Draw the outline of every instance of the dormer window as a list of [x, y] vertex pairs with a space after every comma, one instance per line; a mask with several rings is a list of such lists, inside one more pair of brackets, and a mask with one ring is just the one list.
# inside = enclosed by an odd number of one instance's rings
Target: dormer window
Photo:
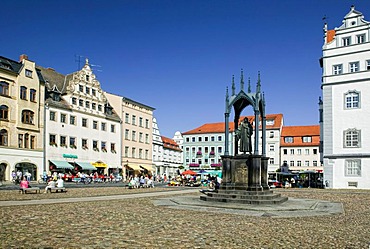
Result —
[[86, 80], [88, 83], [90, 79], [89, 75], [86, 75]]
[[32, 71], [27, 69], [25, 71], [25, 76], [31, 78], [32, 78]]
[[285, 137], [284, 140], [285, 143], [293, 143], [293, 137]]
[[311, 143], [312, 141], [312, 137], [310, 136], [306, 136], [302, 137], [302, 142], [305, 143]]

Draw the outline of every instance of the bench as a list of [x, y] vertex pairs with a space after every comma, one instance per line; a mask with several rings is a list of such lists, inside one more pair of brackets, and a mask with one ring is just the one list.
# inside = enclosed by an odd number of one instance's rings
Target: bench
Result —
[[48, 188], [48, 189], [47, 191], [51, 193], [54, 192], [56, 193], [60, 191], [61, 192], [62, 192], [66, 193], [67, 191], [68, 190], [64, 187], [56, 187], [52, 188]]
[[33, 187], [29, 188], [21, 188], [20, 187], [19, 192], [23, 194], [34, 192], [35, 193], [40, 193], [40, 188], [38, 187]]

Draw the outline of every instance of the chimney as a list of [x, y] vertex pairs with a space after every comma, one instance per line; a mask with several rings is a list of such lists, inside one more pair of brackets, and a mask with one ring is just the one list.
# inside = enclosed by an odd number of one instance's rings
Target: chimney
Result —
[[28, 60], [28, 56], [26, 54], [22, 54], [21, 56], [20, 54], [19, 61], [20, 62], [24, 61], [23, 60], [23, 59]]

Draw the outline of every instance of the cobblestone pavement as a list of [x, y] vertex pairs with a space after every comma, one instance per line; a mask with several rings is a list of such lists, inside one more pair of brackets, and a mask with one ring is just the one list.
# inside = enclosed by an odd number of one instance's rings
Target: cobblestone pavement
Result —
[[[58, 204], [0, 207], [1, 213], [0, 248], [369, 248], [370, 242], [370, 191], [346, 190], [296, 189], [275, 191], [289, 197], [298, 198], [318, 199], [344, 203], [345, 214], [329, 216], [272, 219], [268, 217], [254, 217], [223, 213], [218, 214], [189, 210], [170, 209], [153, 205], [153, 200], [159, 197], [150, 197], [109, 201], [83, 202]], [[21, 195], [15, 190], [8, 190], [0, 191], [0, 200], [25, 200], [33, 199], [79, 197], [138, 193], [148, 191], [162, 191], [170, 188], [138, 189], [131, 190], [127, 188], [104, 188], [70, 189], [67, 193], [49, 194], [33, 194]]]

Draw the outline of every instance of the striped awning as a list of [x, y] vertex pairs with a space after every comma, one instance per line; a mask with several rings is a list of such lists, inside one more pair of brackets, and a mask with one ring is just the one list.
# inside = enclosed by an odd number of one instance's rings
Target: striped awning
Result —
[[83, 170], [96, 170], [96, 169], [91, 163], [85, 162], [76, 162], [76, 164], [80, 166], [82, 169]]
[[67, 169], [73, 169], [73, 166], [67, 162], [65, 161], [50, 160], [50, 162], [54, 165], [55, 165], [56, 168]]

